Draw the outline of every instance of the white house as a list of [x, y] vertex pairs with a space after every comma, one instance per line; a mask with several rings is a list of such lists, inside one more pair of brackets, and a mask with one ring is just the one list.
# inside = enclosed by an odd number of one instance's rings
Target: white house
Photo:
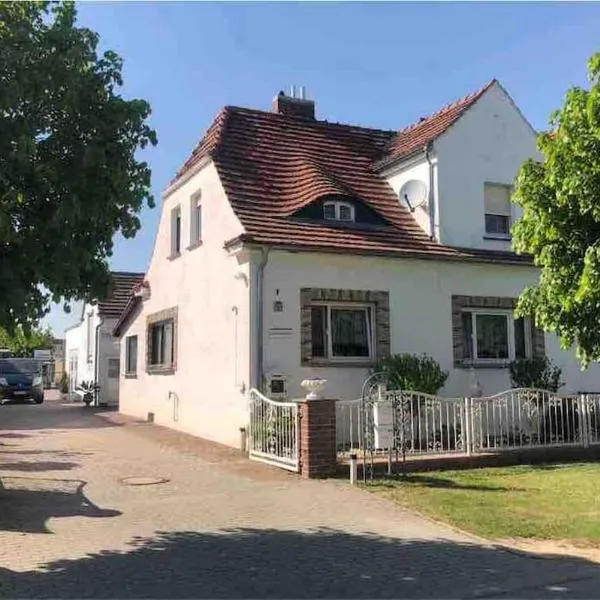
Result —
[[329, 396], [348, 399], [359, 397], [362, 383], [376, 359], [392, 353], [428, 353], [450, 373], [443, 395], [468, 395], [471, 368], [475, 368], [484, 393], [496, 393], [511, 386], [507, 365], [512, 358], [545, 351], [563, 370], [567, 391], [600, 390], [600, 372], [595, 365], [582, 373], [574, 354], [561, 351], [557, 339], [538, 330], [527, 320], [514, 320], [512, 308], [524, 287], [537, 281], [538, 273], [528, 257], [516, 256], [510, 249], [510, 225], [520, 215], [508, 198], [521, 162], [537, 155], [534, 131], [502, 86], [495, 79], [477, 92], [400, 131], [383, 131], [316, 120], [314, 102], [281, 94], [274, 99], [272, 112], [225, 106], [165, 192], [157, 238], [143, 289], [131, 299], [114, 332], [122, 338], [120, 410], [195, 434], [236, 446], [239, 427], [247, 423], [246, 390], [256, 386], [272, 397], [301, 397], [300, 382], [307, 377], [325, 377]]
[[143, 281], [144, 273], [115, 272], [111, 274], [111, 286], [108, 298], [96, 303], [87, 303], [83, 305], [80, 321], [65, 331], [65, 366], [69, 379], [71, 393], [82, 381], [97, 382], [100, 387], [98, 394], [98, 400], [100, 404], [117, 405], [119, 395], [119, 339], [113, 336], [113, 329], [120, 315], [123, 311], [135, 286]]

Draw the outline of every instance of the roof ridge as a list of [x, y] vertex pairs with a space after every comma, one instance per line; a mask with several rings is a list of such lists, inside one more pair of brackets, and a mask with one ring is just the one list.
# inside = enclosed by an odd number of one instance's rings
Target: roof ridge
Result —
[[463, 105], [463, 107], [460, 114], [475, 102], [494, 84], [498, 82], [496, 78], [493, 78], [482, 87], [475, 91], [450, 103], [445, 105], [433, 113], [426, 117], [422, 118], [418, 121], [414, 122], [397, 132], [399, 134], [405, 133], [410, 131], [416, 127], [420, 126], [433, 119], [441, 116], [448, 111]]
[[302, 123], [303, 126], [316, 124], [355, 130], [363, 130], [370, 133], [377, 133], [393, 135], [398, 131], [394, 129], [384, 129], [346, 123], [334, 122], [323, 119], [317, 119], [311, 120], [303, 119], [299, 119], [293, 116], [282, 114], [267, 110], [240, 106], [236, 105], [228, 105], [223, 108], [235, 112], [255, 113], [284, 120], [288, 120], [292, 122]]

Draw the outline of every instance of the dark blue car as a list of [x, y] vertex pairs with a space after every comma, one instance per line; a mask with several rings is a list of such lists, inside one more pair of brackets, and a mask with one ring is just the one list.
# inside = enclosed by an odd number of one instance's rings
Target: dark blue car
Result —
[[36, 360], [25, 358], [2, 358], [0, 361], [0, 402], [13, 401], [23, 401], [32, 400], [37, 404], [41, 404], [44, 399], [44, 391], [40, 363]]

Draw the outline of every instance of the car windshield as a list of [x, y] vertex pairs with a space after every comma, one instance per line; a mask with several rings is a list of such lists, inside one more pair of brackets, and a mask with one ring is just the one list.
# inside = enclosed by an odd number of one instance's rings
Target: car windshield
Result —
[[11, 358], [13, 359], [0, 359], [0, 374], [39, 373], [40, 369], [38, 362], [32, 359], [23, 358], [25, 359]]

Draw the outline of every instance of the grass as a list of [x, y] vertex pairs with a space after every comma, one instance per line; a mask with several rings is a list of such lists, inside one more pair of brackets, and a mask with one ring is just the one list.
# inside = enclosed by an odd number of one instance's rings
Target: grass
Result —
[[412, 474], [370, 485], [368, 489], [392, 499], [400, 505], [468, 531], [491, 539], [525, 538], [566, 540], [600, 547], [600, 463], [567, 464], [523, 466]]

